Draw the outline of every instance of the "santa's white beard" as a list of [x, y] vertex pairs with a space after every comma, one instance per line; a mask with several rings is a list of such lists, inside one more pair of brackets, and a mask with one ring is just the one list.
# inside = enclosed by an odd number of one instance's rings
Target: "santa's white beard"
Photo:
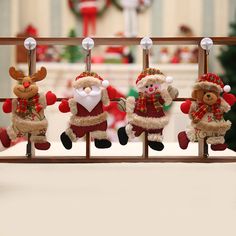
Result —
[[94, 109], [94, 108], [101, 100], [101, 88], [96, 86], [92, 86], [91, 88], [92, 90], [88, 93], [85, 92], [83, 88], [75, 89], [74, 92], [74, 98], [76, 102], [80, 104], [84, 107], [90, 112]]

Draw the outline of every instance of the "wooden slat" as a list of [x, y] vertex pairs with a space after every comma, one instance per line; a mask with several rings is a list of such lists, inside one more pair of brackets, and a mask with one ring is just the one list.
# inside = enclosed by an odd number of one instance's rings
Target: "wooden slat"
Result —
[[[199, 45], [201, 40], [204, 37], [151, 37], [154, 45]], [[141, 39], [140, 37], [134, 38], [129, 38], [109, 37], [107, 38], [97, 37], [92, 38], [95, 42], [95, 46], [104, 45], [139, 45]], [[83, 39], [82, 37], [72, 38], [62, 38], [64, 37], [57, 38], [40, 37], [36, 38], [37, 45], [81, 45]], [[236, 45], [236, 37], [210, 37], [213, 41], [214, 45]], [[23, 45], [25, 38], [17, 37], [19, 38], [7, 37], [0, 37], [0, 45]]]
[[[198, 46], [198, 75], [199, 77], [204, 74], [207, 73], [208, 67], [207, 55], [207, 51], [201, 48], [201, 46]], [[203, 138], [198, 140], [198, 156], [203, 158], [207, 158], [209, 156], [208, 151], [208, 146], [206, 142], [206, 138]]]
[[[148, 138], [148, 133], [146, 130], [144, 133], [143, 141], [143, 145], [142, 156], [144, 159], [148, 159], [149, 157], [148, 158], [149, 153]], [[149, 67], [149, 57], [150, 51], [147, 49], [143, 49], [143, 70], [144, 70]]]
[[0, 163], [56, 163], [110, 163], [231, 163], [236, 162], [236, 157], [230, 156], [214, 157], [208, 158], [204, 158], [193, 156], [188, 156], [184, 157], [180, 156], [162, 156], [145, 158], [139, 157], [133, 157], [129, 156], [119, 157], [110, 156], [105, 158], [103, 157], [90, 157], [90, 159], [86, 159], [85, 157], [57, 157], [59, 156], [53, 157], [34, 157], [29, 159], [22, 157], [6, 157], [0, 158]]
[[[177, 98], [172, 101], [176, 101], [179, 102], [184, 101], [188, 99], [192, 101], [193, 101], [195, 100], [191, 98], [187, 98], [183, 97], [181, 98]], [[3, 102], [5, 102], [6, 99], [15, 99], [12, 97], [10, 98], [0, 98], [0, 103]], [[63, 100], [63, 99], [67, 99], [65, 98], [57, 98], [58, 103], [59, 102]], [[119, 101], [119, 99], [113, 99], [110, 101]]]
[[[36, 71], [36, 49], [32, 49], [34, 50], [29, 50], [27, 51], [28, 55], [27, 54], [28, 66], [28, 72], [29, 76], [32, 76]], [[27, 139], [26, 151], [26, 155], [29, 159], [33, 156], [35, 156], [35, 150], [34, 143], [30, 141], [31, 137], [31, 135], [32, 134], [28, 133], [27, 137], [28, 141]]]

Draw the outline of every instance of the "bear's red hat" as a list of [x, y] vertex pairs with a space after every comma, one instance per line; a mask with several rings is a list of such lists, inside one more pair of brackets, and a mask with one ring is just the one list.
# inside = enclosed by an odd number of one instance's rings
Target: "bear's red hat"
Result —
[[208, 90], [215, 90], [216, 92], [220, 92], [220, 93], [224, 91], [225, 92], [229, 92], [230, 90], [230, 86], [228, 85], [224, 85], [224, 84], [219, 76], [213, 73], [206, 73], [199, 77], [198, 81], [195, 83], [194, 88], [196, 89], [200, 88]]

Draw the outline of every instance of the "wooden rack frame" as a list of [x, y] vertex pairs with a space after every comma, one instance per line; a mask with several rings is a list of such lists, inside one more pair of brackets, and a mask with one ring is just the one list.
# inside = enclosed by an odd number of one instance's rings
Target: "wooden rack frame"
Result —
[[[195, 162], [199, 163], [226, 162], [236, 162], [236, 156], [208, 157], [208, 147], [203, 139], [199, 144], [198, 156], [188, 156], [184, 157], [178, 156], [163, 156], [149, 157], [148, 153], [147, 134], [144, 135], [143, 148], [143, 152], [142, 156], [123, 156], [95, 157], [91, 157], [90, 152], [90, 135], [86, 134], [86, 156], [77, 156], [73, 157], [69, 156], [55, 157], [52, 156], [48, 157], [36, 157], [35, 155], [34, 148], [28, 140], [26, 156], [0, 157], [0, 162], [9, 163], [108, 163], [131, 162], [129, 163], [138, 162], [184, 162], [188, 163]], [[198, 74], [201, 75], [207, 71], [207, 52], [201, 48], [200, 43], [203, 37], [152, 37], [153, 45], [195, 45], [199, 47], [198, 68]], [[140, 45], [141, 38], [93, 38], [95, 46], [106, 45]], [[83, 38], [35, 38], [37, 45], [81, 45]], [[210, 37], [213, 41], [214, 45], [236, 45], [236, 37]], [[0, 45], [23, 45], [25, 38], [14, 38], [6, 37], [4, 38], [0, 38]], [[36, 68], [36, 61], [35, 50], [31, 50], [28, 54], [29, 74], [32, 74]], [[143, 68], [149, 67], [149, 58], [147, 50], [143, 50]], [[91, 56], [90, 50], [87, 55], [86, 68], [89, 69], [90, 67], [88, 62]], [[178, 98], [173, 101], [184, 101], [188, 98]], [[0, 98], [0, 103], [5, 101], [6, 98]], [[57, 101], [61, 101], [60, 97]], [[161, 152], [157, 152], [157, 154], [161, 154]]]

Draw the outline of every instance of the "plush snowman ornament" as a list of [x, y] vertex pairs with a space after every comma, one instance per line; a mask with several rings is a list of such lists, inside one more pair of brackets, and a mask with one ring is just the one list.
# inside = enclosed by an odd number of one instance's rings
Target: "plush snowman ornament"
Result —
[[64, 113], [70, 111], [72, 115], [69, 122], [69, 126], [67, 130], [61, 134], [61, 139], [62, 143], [66, 149], [72, 149], [72, 142], [75, 142], [79, 138], [83, 137], [86, 133], [90, 132], [92, 138], [94, 138], [96, 148], [108, 148], [111, 146], [111, 142], [108, 140], [106, 131], [107, 129], [107, 113], [102, 106], [108, 106], [110, 102], [106, 88], [107, 88], [109, 84], [108, 81], [104, 80], [94, 72], [84, 72], [78, 76], [73, 84], [74, 92], [74, 97], [68, 100], [63, 100], [59, 106], [59, 110]]
[[126, 145], [129, 138], [139, 137], [143, 132], [148, 132], [148, 144], [153, 150], [161, 151], [164, 147], [162, 142], [163, 138], [162, 131], [163, 133], [163, 128], [168, 124], [169, 118], [166, 112], [165, 113], [165, 108], [171, 104], [174, 98], [178, 97], [178, 90], [168, 84], [172, 82], [172, 78], [164, 75], [160, 70], [149, 68], [147, 68], [139, 75], [136, 81], [137, 88], [139, 92], [139, 96], [136, 100], [134, 97], [128, 97], [126, 101], [126, 108], [128, 124], [124, 127], [122, 127], [118, 130], [118, 134], [119, 140], [122, 145]]

